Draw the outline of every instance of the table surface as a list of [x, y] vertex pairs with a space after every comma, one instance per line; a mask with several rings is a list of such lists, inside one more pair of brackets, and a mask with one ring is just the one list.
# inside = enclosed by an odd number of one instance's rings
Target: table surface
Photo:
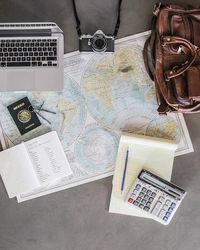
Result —
[[[200, 239], [199, 235], [200, 223], [200, 187], [199, 183], [200, 177], [200, 158], [199, 154], [200, 148], [199, 126], [200, 114], [185, 116], [186, 121], [194, 147], [195, 152], [175, 158], [172, 181], [186, 189], [188, 193], [180, 208], [171, 223], [166, 227], [151, 220], [113, 214], [109, 214], [108, 210], [111, 188], [111, 177], [39, 198], [18, 205], [15, 199], [8, 199], [2, 183], [0, 182], [0, 250], [123, 250], [194, 250], [200, 249]], [[63, 29], [65, 36], [65, 52], [77, 50], [78, 42], [75, 26], [76, 26], [72, 9], [72, 0], [0, 0], [0, 22], [47, 21], [54, 21]], [[83, 32], [92, 32], [100, 28], [109, 34], [114, 29], [116, 17], [117, 0], [76, 0], [80, 17], [83, 23]], [[118, 37], [123, 37], [150, 29], [151, 13], [155, 0], [123, 0], [122, 7], [121, 24]], [[198, 4], [199, 0], [193, 0], [181, 1], [177, 0], [176, 3], [184, 2]]]

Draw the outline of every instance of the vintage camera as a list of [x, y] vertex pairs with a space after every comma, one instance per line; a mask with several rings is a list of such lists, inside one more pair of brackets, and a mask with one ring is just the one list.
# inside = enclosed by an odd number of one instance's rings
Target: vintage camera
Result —
[[79, 39], [79, 50], [82, 52], [114, 52], [114, 36], [106, 36], [101, 30], [97, 30], [92, 37], [92, 35], [81, 35]]

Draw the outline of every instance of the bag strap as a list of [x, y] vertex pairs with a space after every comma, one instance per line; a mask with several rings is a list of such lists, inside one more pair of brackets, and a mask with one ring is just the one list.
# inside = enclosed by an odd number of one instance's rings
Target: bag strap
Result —
[[194, 62], [198, 54], [198, 51], [200, 48], [194, 45], [189, 41], [188, 40], [181, 37], [175, 36], [163, 36], [161, 40], [162, 40], [162, 45], [163, 47], [167, 45], [178, 44], [186, 46], [189, 50], [191, 55], [190, 59], [184, 63], [182, 67], [176, 67], [164, 73], [165, 77], [165, 80], [168, 81], [172, 78], [176, 77], [184, 73]]
[[[81, 25], [80, 20], [78, 16], [77, 10], [76, 7], [75, 0], [72, 0], [73, 6], [74, 15], [76, 20], [76, 28], [78, 36], [80, 37], [82, 34], [80, 26]], [[117, 21], [115, 27], [115, 29], [113, 35], [115, 37], [117, 36], [120, 24], [120, 18], [121, 10], [121, 6], [122, 0], [119, 0], [118, 5], [118, 9], [117, 7], [118, 12]]]

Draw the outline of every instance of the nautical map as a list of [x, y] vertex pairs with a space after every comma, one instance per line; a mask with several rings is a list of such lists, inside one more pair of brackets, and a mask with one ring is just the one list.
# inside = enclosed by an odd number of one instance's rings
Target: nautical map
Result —
[[[73, 175], [58, 181], [53, 184], [32, 191], [32, 192], [20, 195], [17, 199], [20, 202], [57, 191], [112, 175], [116, 157], [121, 131], [127, 131], [152, 136], [175, 140], [180, 143], [176, 155], [187, 153], [193, 150], [191, 142], [183, 116], [176, 114], [170, 114], [166, 116], [159, 116], [157, 112], [157, 107], [154, 83], [150, 79], [146, 73], [143, 61], [142, 52], [144, 43], [150, 32], [146, 32], [140, 34], [117, 40], [115, 53], [102, 53], [104, 54], [74, 52], [65, 55], [64, 60], [64, 70], [65, 74], [64, 89], [62, 92], [50, 92], [4, 93], [0, 93], [0, 129], [2, 130], [4, 140], [1, 144], [9, 147], [43, 134], [51, 130], [57, 131], [72, 169]], [[7, 106], [27, 95], [34, 108], [41, 109], [39, 113], [39, 118], [42, 124], [41, 126], [26, 134], [21, 136], [7, 110]]]

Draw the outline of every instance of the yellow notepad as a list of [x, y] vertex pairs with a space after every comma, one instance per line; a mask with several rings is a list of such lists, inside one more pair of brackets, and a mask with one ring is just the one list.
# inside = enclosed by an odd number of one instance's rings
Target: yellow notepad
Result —
[[[114, 213], [126, 214], [129, 215], [143, 217], [150, 217], [144, 212], [140, 211], [136, 208], [130, 206], [124, 202], [124, 200], [129, 190], [140, 171], [144, 168], [161, 177], [169, 181], [170, 181], [171, 177], [172, 170], [175, 150], [178, 148], [176, 142], [164, 139], [139, 135], [128, 133], [122, 133], [120, 141], [113, 180], [113, 186], [110, 203], [109, 212]], [[121, 191], [121, 187], [124, 169], [126, 154], [128, 148], [129, 150], [129, 155], [126, 173], [124, 187], [123, 192]]]

